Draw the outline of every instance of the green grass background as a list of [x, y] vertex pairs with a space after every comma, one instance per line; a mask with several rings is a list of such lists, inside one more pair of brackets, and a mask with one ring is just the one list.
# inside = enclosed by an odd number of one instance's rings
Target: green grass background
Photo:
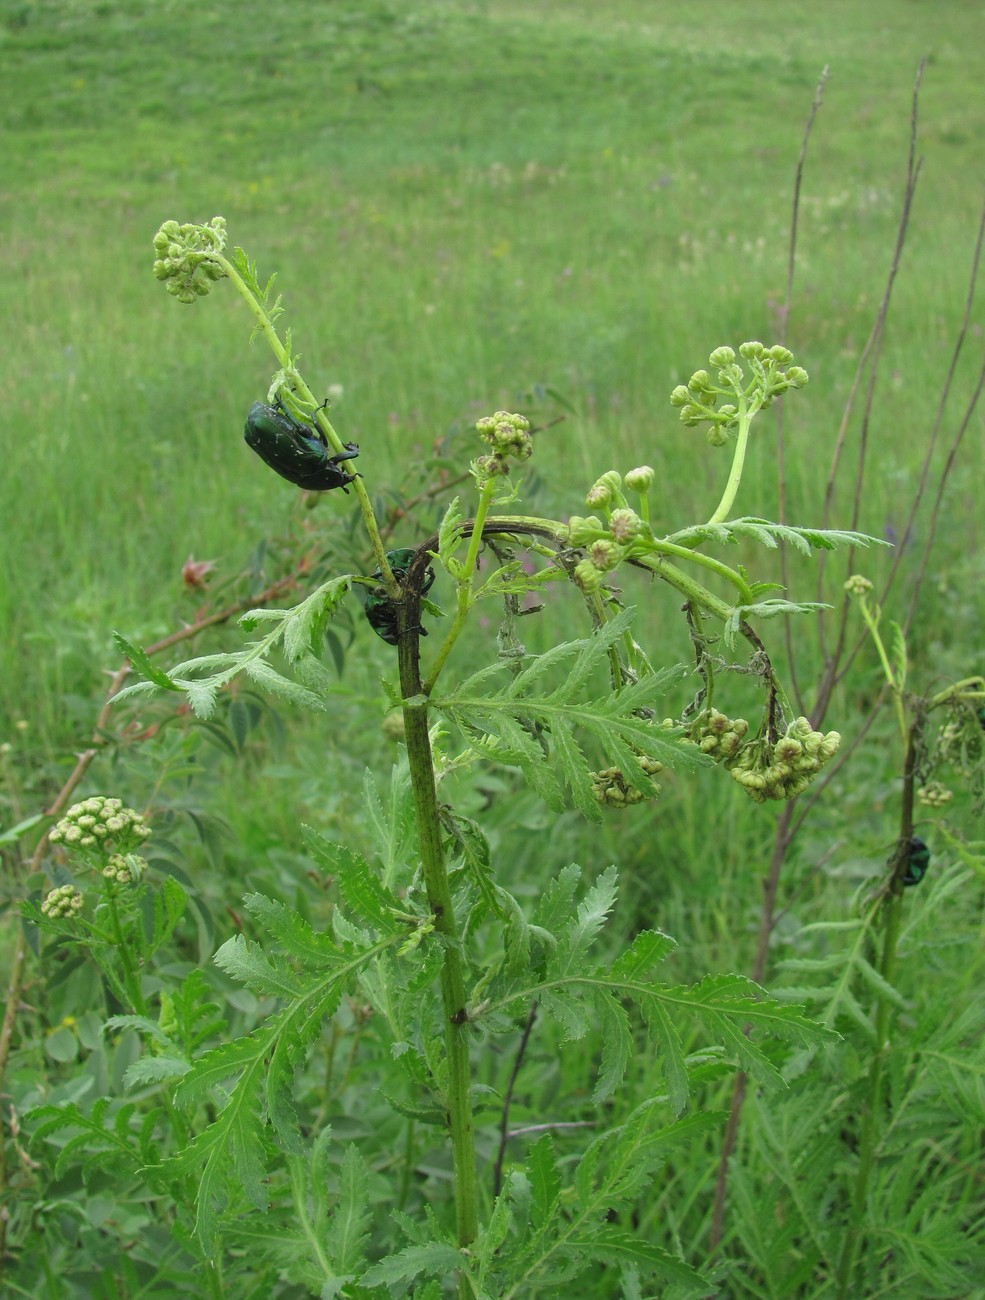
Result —
[[[231, 238], [277, 274], [310, 382], [345, 385], [337, 423], [363, 446], [363, 469], [385, 477], [464, 413], [493, 408], [533, 381], [557, 385], [579, 412], [548, 443], [538, 466], [559, 509], [609, 465], [653, 462], [666, 485], [668, 527], [713, 502], [725, 465], [675, 422], [666, 395], [718, 342], [775, 337], [783, 290], [792, 177], [803, 126], [821, 67], [832, 69], [805, 176], [797, 295], [787, 337], [813, 378], [792, 416], [791, 516], [812, 520], [844, 394], [888, 267], [917, 61], [926, 57], [920, 147], [926, 160], [890, 335], [873, 436], [878, 461], [863, 524], [880, 535], [907, 491], [962, 303], [985, 162], [982, 15], [977, 3], [770, 4], [416, 3], [94, 3], [2, 4], [4, 277], [0, 292], [3, 343], [0, 620], [3, 730], [26, 718], [34, 747], [62, 743], [58, 698], [90, 687], [94, 661], [112, 662], [106, 629], [117, 625], [146, 640], [170, 628], [181, 609], [178, 569], [190, 551], [235, 569], [259, 536], [281, 525], [288, 503], [285, 486], [259, 470], [240, 438], [244, 409], [266, 388], [271, 366], [230, 293], [191, 309], [176, 305], [150, 276], [150, 239], [161, 220], [227, 216]], [[759, 438], [745, 510], [768, 513], [776, 494], [771, 435]], [[953, 530], [958, 547], [981, 546], [977, 517], [969, 511]], [[963, 460], [966, 503], [982, 469], [980, 438]]]

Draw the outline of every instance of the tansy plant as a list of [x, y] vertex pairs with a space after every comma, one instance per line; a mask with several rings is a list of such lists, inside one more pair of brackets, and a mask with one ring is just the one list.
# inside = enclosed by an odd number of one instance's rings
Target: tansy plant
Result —
[[[695, 1030], [764, 1086], [782, 1086], [777, 1045], [764, 1052], [763, 1035], [815, 1048], [835, 1035], [741, 976], [719, 974], [684, 988], [661, 983], [656, 968], [675, 945], [661, 931], [643, 931], [620, 955], [594, 958], [592, 950], [617, 891], [615, 867], [582, 887], [577, 867], [566, 867], [535, 903], [516, 897], [479, 824], [449, 804], [445, 776], [493, 766], [517, 770], [553, 811], [571, 804], [592, 821], [655, 797], [662, 768], [724, 770], [755, 802], [792, 800], [810, 784], [839, 747], [838, 732], [819, 733], [791, 710], [756, 624], [816, 610], [719, 558], [730, 543], [788, 544], [803, 553], [869, 542], [859, 533], [800, 528], [733, 513], [753, 421], [775, 398], [808, 382], [788, 348], [752, 342], [721, 348], [670, 397], [683, 422], [733, 454], [724, 492], [708, 519], [659, 535], [652, 523], [661, 486], [647, 465], [602, 472], [569, 522], [518, 513], [519, 469], [536, 450], [536, 433], [522, 414], [499, 411], [478, 422], [471, 497], [451, 501], [434, 536], [385, 545], [369, 489], [382, 460], [372, 443], [345, 443], [299, 369], [289, 332], [277, 332], [281, 309], [242, 250], [227, 252], [225, 223], [164, 224], [156, 236], [154, 273], [180, 302], [196, 302], [225, 280], [239, 294], [278, 363], [268, 391], [248, 414], [246, 441], [286, 481], [351, 494], [373, 558], [373, 572], [334, 574], [291, 609], [250, 611], [241, 621], [252, 638], [244, 647], [188, 660], [164, 672], [127, 640], [120, 643], [143, 680], [119, 692], [118, 700], [160, 690], [180, 693], [199, 717], [208, 717], [220, 692], [239, 675], [303, 708], [324, 711], [338, 685], [321, 660], [326, 624], [359, 588], [367, 633], [395, 646], [398, 681], [382, 685], [403, 722], [406, 817], [414, 832], [382, 868], [309, 828], [307, 846], [336, 882], [339, 898], [329, 929], [317, 930], [283, 901], [254, 894], [244, 900], [259, 939], [237, 934], [215, 953], [216, 964], [274, 1007], [249, 1033], [213, 1048], [147, 1023], [147, 1042], [157, 1064], [133, 1075], [144, 1087], [155, 1078], [167, 1096], [168, 1133], [144, 1175], [195, 1206], [195, 1230], [212, 1271], [248, 1217], [285, 1194], [299, 1216], [289, 1276], [323, 1295], [437, 1295], [451, 1273], [460, 1298], [546, 1295], [603, 1256], [672, 1282], [684, 1293], [707, 1294], [708, 1275], [629, 1230], [625, 1214], [673, 1144], [718, 1122], [714, 1116], [684, 1116], [695, 1059], [682, 1046]], [[299, 1116], [295, 1088], [306, 1058], [354, 990], [379, 1013], [405, 1086], [392, 1103], [412, 1123], [435, 1123], [446, 1131], [453, 1174], [453, 1212], [398, 1220], [405, 1239], [387, 1254], [368, 1237], [368, 1170], [354, 1147], [330, 1195], [305, 1193], [323, 1165], [330, 1131]], [[493, 1038], [518, 1042], [515, 1076], [535, 1021], [556, 1020], [562, 1042], [602, 1030], [593, 1097], [597, 1106], [611, 1098], [644, 1034], [661, 1060], [666, 1089], [611, 1130], [597, 1129], [577, 1159], [560, 1162], [547, 1132], [509, 1164], [480, 1158], [497, 1126], [477, 1089], [477, 1063]], [[695, 664], [656, 665], [636, 637], [631, 592], [637, 579], [666, 582], [681, 597]], [[522, 599], [551, 587], [565, 590], [585, 616], [584, 634], [530, 655], [516, 637]], [[755, 721], [729, 715], [729, 667], [753, 674], [763, 686], [762, 716]], [[501, 608], [498, 639], [477, 671], [474, 631], [462, 656], [463, 637], [479, 606]], [[697, 686], [681, 717], [665, 717], [664, 696], [692, 676]], [[294, 1200], [270, 1174], [287, 1161]], [[63, 928], [77, 924], [70, 901], [57, 903]], [[496, 1098], [505, 1135], [509, 1096]], [[747, 664], [723, 659], [746, 646]]]

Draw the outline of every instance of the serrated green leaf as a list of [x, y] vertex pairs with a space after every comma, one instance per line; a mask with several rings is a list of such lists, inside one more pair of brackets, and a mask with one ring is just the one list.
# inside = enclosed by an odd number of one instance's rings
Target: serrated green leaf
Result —
[[561, 1180], [557, 1165], [552, 1137], [549, 1133], [543, 1135], [530, 1149], [524, 1162], [531, 1190], [531, 1218], [535, 1228], [544, 1228], [553, 1217], [561, 1195]]
[[296, 973], [288, 967], [272, 961], [259, 945], [246, 939], [243, 934], [236, 934], [224, 943], [214, 955], [214, 962], [227, 974], [262, 996], [291, 998], [299, 992], [299, 985]]
[[641, 1237], [604, 1225], [591, 1239], [571, 1243], [577, 1248], [585, 1251], [606, 1264], [616, 1262], [631, 1263], [648, 1272], [656, 1272], [688, 1293], [705, 1296], [709, 1294], [709, 1282], [693, 1267], [660, 1246]]
[[182, 1077], [190, 1068], [188, 1061], [181, 1058], [162, 1055], [142, 1057], [129, 1066], [124, 1075], [124, 1084], [127, 1089], [132, 1089], [162, 1082], [171, 1082]]
[[153, 663], [143, 649], [127, 640], [121, 633], [114, 631], [112, 635], [123, 656], [128, 659], [133, 669], [159, 688], [171, 691], [180, 691], [181, 687], [175, 683], [167, 673]]
[[667, 1087], [669, 1103], [674, 1114], [679, 1115], [686, 1105], [689, 1091], [688, 1076], [684, 1053], [679, 1033], [659, 1000], [655, 999], [642, 1010], [661, 1051], [660, 1066]]
[[365, 1264], [365, 1247], [371, 1218], [368, 1200], [369, 1178], [366, 1163], [354, 1143], [346, 1147], [339, 1172], [338, 1187], [338, 1202], [333, 1214], [326, 1238], [326, 1245], [336, 1271], [345, 1274], [356, 1274]]
[[327, 707], [322, 699], [293, 680], [285, 677], [279, 673], [264, 659], [255, 658], [244, 662], [243, 670], [249, 678], [265, 689], [298, 706], [309, 710], [322, 711]]
[[597, 1106], [612, 1096], [623, 1079], [633, 1050], [633, 1040], [626, 1010], [613, 996], [601, 990], [595, 996], [595, 1005], [600, 1018], [602, 1045], [601, 1064], [593, 1095], [593, 1103]]
[[861, 977], [877, 996], [889, 1001], [899, 1009], [904, 1009], [906, 1005], [905, 1000], [899, 991], [891, 984], [885, 978], [861, 953], [857, 958], [856, 967]]
[[326, 624], [343, 602], [351, 587], [350, 575], [343, 575], [332, 579], [320, 586], [303, 601], [292, 609], [284, 612], [283, 647], [286, 660], [292, 664], [306, 656], [319, 654]]
[[672, 952], [676, 949], [678, 943], [669, 936], [659, 931], [645, 930], [638, 933], [630, 946], [616, 961], [611, 968], [611, 978], [615, 983], [640, 980], [646, 976]]
[[409, 1282], [422, 1274], [444, 1277], [455, 1272], [462, 1265], [462, 1257], [454, 1247], [443, 1242], [434, 1241], [421, 1245], [412, 1245], [383, 1259], [365, 1272], [360, 1279], [363, 1286], [393, 1285], [402, 1282]]
[[439, 526], [438, 535], [438, 558], [442, 565], [447, 565], [447, 561], [454, 553], [461, 539], [459, 529], [464, 517], [460, 505], [459, 499], [456, 495], [448, 505]]

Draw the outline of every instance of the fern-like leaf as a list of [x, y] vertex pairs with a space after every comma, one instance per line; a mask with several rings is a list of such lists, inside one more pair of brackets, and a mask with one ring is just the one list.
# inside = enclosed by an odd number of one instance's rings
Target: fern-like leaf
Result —
[[[552, 809], [562, 807], [561, 788], [567, 785], [579, 810], [595, 821], [602, 817], [591, 783], [590, 766], [575, 733], [592, 735], [603, 752], [619, 761], [629, 783], [652, 793], [652, 785], [637, 758], [643, 754], [668, 766], [693, 768], [707, 761], [699, 751], [648, 720], [648, 715], [671, 686], [684, 678], [687, 670], [681, 665], [643, 676], [637, 683], [588, 700], [581, 698], [591, 681], [607, 669], [609, 649], [629, 630], [634, 611], [625, 609], [589, 638], [560, 645], [533, 659], [498, 692], [490, 693], [487, 682], [500, 665], [485, 669], [463, 682], [455, 691], [433, 703], [465, 731], [492, 760], [520, 767], [530, 784]], [[565, 666], [560, 682], [552, 687], [550, 682], [559, 668]]]

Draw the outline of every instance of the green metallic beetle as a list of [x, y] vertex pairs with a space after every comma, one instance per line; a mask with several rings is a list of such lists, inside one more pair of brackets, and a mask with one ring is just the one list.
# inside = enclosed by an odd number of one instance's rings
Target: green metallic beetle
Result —
[[931, 855], [928, 846], [921, 838], [915, 836], [910, 838], [908, 846], [906, 869], [902, 878], [903, 886], [913, 886], [919, 884], [924, 877], [930, 865]]
[[[379, 636], [390, 645], [397, 644], [399, 636], [397, 603], [386, 595], [385, 590], [374, 590], [369, 594], [364, 607], [366, 618]], [[416, 554], [413, 548], [399, 548], [385, 552], [387, 561], [398, 583], [403, 584]], [[421, 592], [422, 596], [429, 591], [435, 579], [434, 570], [429, 566], [425, 573]], [[372, 575], [373, 579], [382, 582], [382, 572], [377, 568]], [[420, 625], [417, 630], [422, 635], [428, 635], [426, 630]]]
[[249, 410], [244, 433], [245, 441], [268, 466], [289, 482], [309, 491], [329, 491], [340, 487], [346, 493], [348, 484], [357, 476], [342, 468], [342, 462], [353, 459], [358, 453], [358, 447], [352, 443], [345, 443], [345, 451], [332, 455], [321, 431], [312, 425], [297, 419], [287, 410], [278, 396], [274, 407], [255, 401]]

